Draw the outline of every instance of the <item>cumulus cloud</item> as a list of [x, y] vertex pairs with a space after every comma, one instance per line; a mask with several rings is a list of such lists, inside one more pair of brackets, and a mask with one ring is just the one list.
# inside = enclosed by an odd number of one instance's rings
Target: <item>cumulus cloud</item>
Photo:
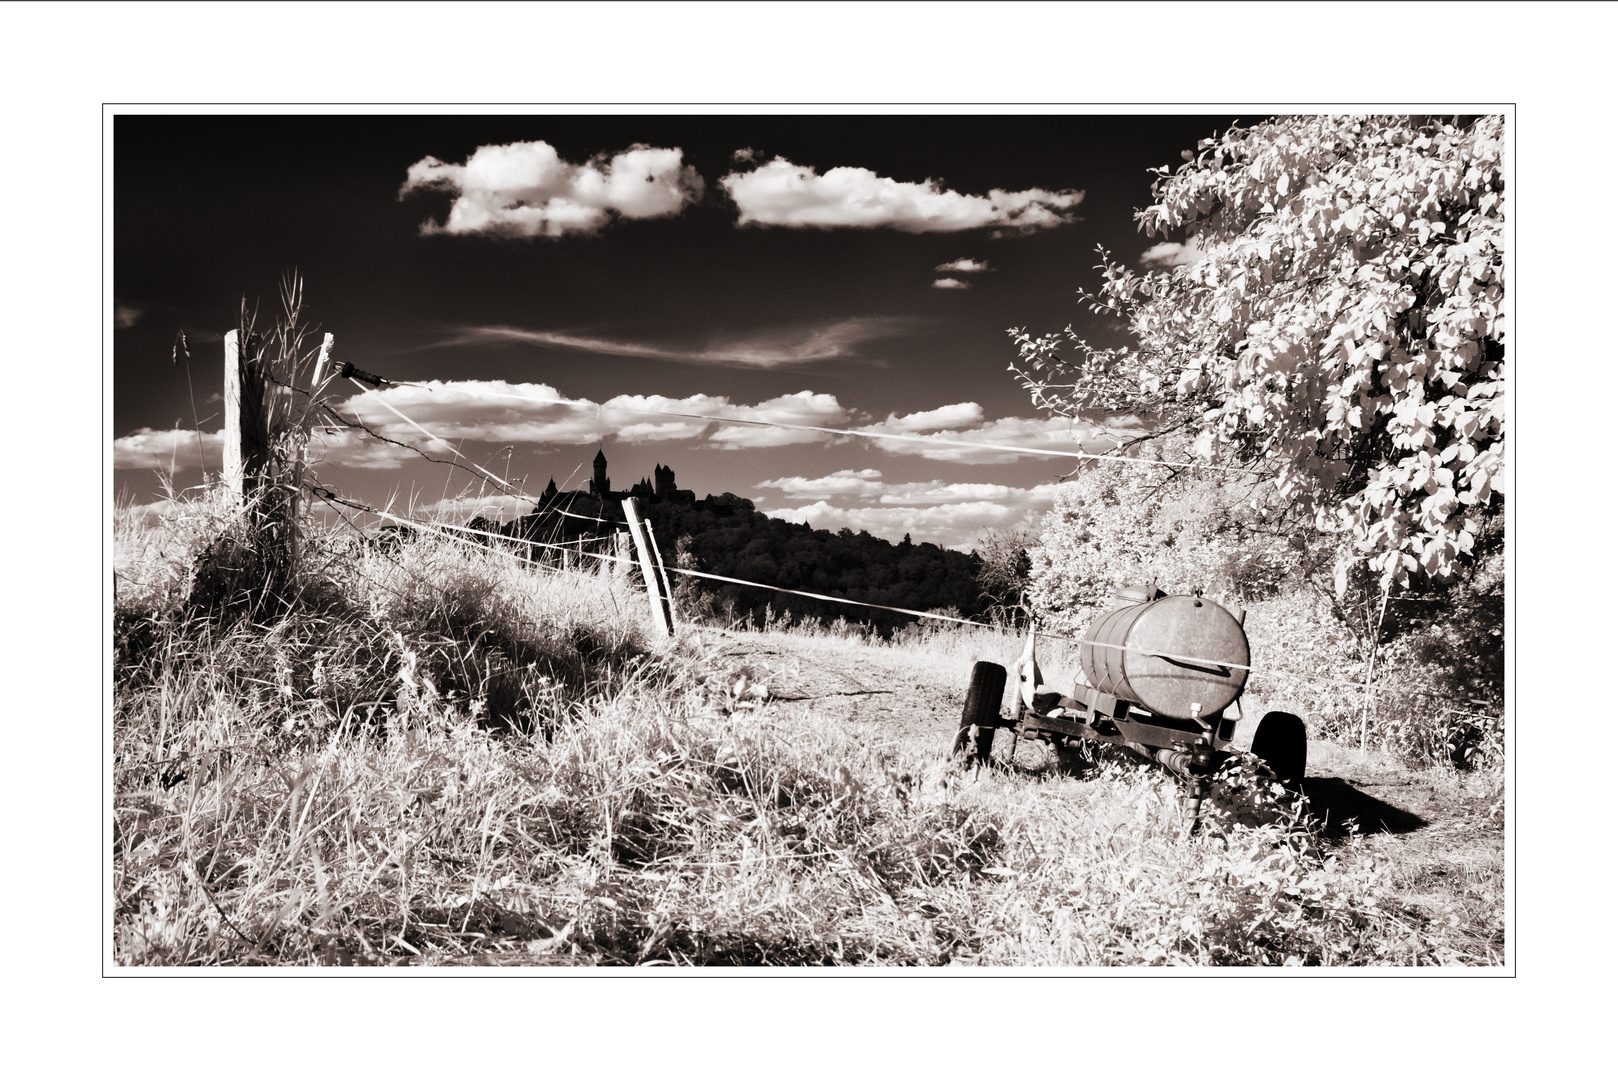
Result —
[[801, 476], [785, 477], [761, 482], [754, 486], [761, 488], [774, 488], [781, 491], [785, 497], [799, 499], [805, 498], [822, 499], [837, 497], [870, 498], [881, 494], [886, 486], [879, 481], [882, 475], [879, 470], [867, 468], [859, 470], [841, 470], [819, 478], [806, 478]]
[[883, 421], [854, 429], [860, 432], [946, 437], [950, 443], [933, 443], [882, 439], [877, 442], [885, 452], [925, 457], [931, 460], [971, 464], [1000, 464], [1049, 456], [986, 446], [982, 450], [957, 443], [992, 443], [1010, 447], [1078, 452], [1084, 449], [1084, 443], [1101, 440], [1099, 429], [1058, 416], [1040, 419], [1008, 417], [984, 423], [980, 404], [966, 402], [902, 416], [891, 414]]
[[978, 261], [965, 257], [941, 264], [935, 267], [935, 271], [941, 273], [963, 273], [967, 274], [980, 273], [989, 270], [989, 264], [985, 261]]
[[[502, 380], [432, 381], [415, 386], [397, 386], [365, 391], [348, 399], [341, 407], [348, 416], [355, 416], [380, 433], [441, 453], [459, 441], [580, 445], [600, 441], [607, 428], [593, 403], [565, 398], [547, 384], [512, 383]], [[441, 440], [431, 446], [421, 432], [398, 418], [387, 405], [411, 418]]]
[[[356, 394], [341, 407], [347, 416], [355, 416], [384, 435], [442, 454], [459, 441], [585, 445], [611, 437], [624, 442], [639, 443], [691, 439], [707, 434], [708, 443], [723, 448], [749, 448], [829, 441], [835, 435], [776, 428], [717, 424], [708, 417], [832, 427], [845, 427], [854, 417], [831, 395], [802, 391], [754, 404], [733, 404], [728, 397], [703, 394], [674, 398], [657, 395], [619, 395], [601, 403], [567, 398], [546, 384], [509, 383], [503, 380], [444, 382], [436, 380], [414, 386], [395, 386]], [[386, 407], [404, 413], [437, 439], [433, 442]]]
[[[115, 439], [113, 445], [113, 463], [115, 469], [153, 469], [180, 472], [196, 468], [221, 469], [223, 437], [221, 432], [200, 433], [192, 429], [153, 429], [143, 427], [128, 435]], [[199, 438], [202, 458], [199, 462]]]
[[968, 551], [980, 541], [984, 532], [1030, 526], [1037, 521], [1042, 511], [1006, 505], [990, 501], [974, 501], [931, 506], [881, 507], [837, 507], [822, 501], [803, 507], [764, 511], [771, 516], [794, 522], [807, 523], [816, 529], [865, 531], [891, 541], [898, 541], [908, 533], [915, 542], [930, 542], [945, 547]]
[[866, 431], [877, 430], [908, 434], [943, 431], [953, 431], [980, 426], [984, 420], [982, 406], [974, 402], [962, 402], [929, 410], [907, 414], [901, 417], [891, 412], [883, 422], [860, 429]]
[[466, 494], [444, 498], [427, 505], [414, 507], [410, 516], [462, 525], [477, 515], [495, 521], [504, 521], [528, 514], [533, 510], [535, 503], [532, 498], [494, 493], [486, 493], [481, 495]]
[[945, 277], [933, 280], [932, 287], [938, 289], [967, 289], [971, 287], [969, 283], [955, 278]]
[[117, 303], [115, 311], [115, 326], [120, 329], [126, 329], [135, 326], [143, 314], [143, 309], [138, 305], [122, 303]]
[[[1024, 488], [1007, 485], [933, 481], [884, 484], [876, 470], [843, 470], [821, 478], [790, 477], [761, 483], [760, 488], [776, 488], [789, 498], [817, 498], [811, 505], [764, 510], [771, 516], [830, 530], [848, 528], [895, 540], [909, 533], [913, 539], [966, 550], [978, 543], [985, 530], [1032, 526], [1051, 508], [1058, 485], [1052, 482]], [[833, 500], [858, 499], [865, 505], [834, 505]]]
[[[723, 414], [739, 419], [831, 427], [841, 427], [849, 422], [850, 415], [832, 395], [815, 393], [805, 390], [796, 394], [779, 396], [754, 406], [730, 406]], [[709, 437], [711, 442], [723, 447], [740, 448], [768, 447], [811, 442], [822, 442], [832, 437], [824, 433], [775, 428], [732, 425], [719, 425]]]
[[417, 454], [404, 447], [382, 442], [357, 429], [337, 428], [316, 428], [311, 431], [305, 459], [312, 465], [329, 464], [352, 468], [373, 470], [390, 469], [403, 462], [418, 458]]
[[514, 342], [607, 355], [668, 360], [682, 363], [763, 368], [779, 367], [861, 355], [861, 346], [872, 341], [902, 336], [913, 331], [922, 321], [906, 317], [870, 317], [849, 319], [814, 327], [786, 327], [718, 338], [701, 347], [681, 347], [619, 340], [607, 337], [531, 330], [501, 325], [462, 327], [437, 345], [448, 346], [471, 343]]
[[1008, 507], [1043, 511], [1051, 508], [1057, 488], [1055, 483], [1041, 484], [1031, 488], [1022, 488], [999, 484], [928, 481], [886, 486], [878, 500], [884, 506], [946, 505], [970, 502], [992, 502]]
[[489, 234], [526, 237], [598, 232], [615, 216], [637, 219], [673, 216], [702, 195], [703, 181], [694, 168], [684, 165], [680, 148], [654, 148], [640, 143], [610, 156], [602, 154], [581, 165], [567, 162], [545, 141], [480, 146], [463, 164], [449, 164], [429, 155], [409, 167], [400, 196], [420, 191], [448, 191], [456, 196], [444, 223], [430, 220], [421, 227], [424, 233]]
[[1139, 265], [1146, 270], [1163, 270], [1186, 265], [1192, 265], [1201, 261], [1206, 257], [1198, 242], [1194, 239], [1188, 243], [1161, 242], [1149, 248], [1140, 256]]
[[988, 227], [1023, 232], [1058, 226], [1073, 220], [1071, 210], [1083, 200], [1083, 192], [1071, 190], [1055, 192], [1036, 188], [1014, 193], [994, 188], [986, 195], [969, 195], [949, 190], [933, 179], [921, 183], [897, 181], [861, 167], [840, 166], [821, 174], [780, 157], [746, 172], [731, 172], [718, 182], [740, 209], [738, 224], [803, 228], [891, 228], [910, 233], [951, 232]]

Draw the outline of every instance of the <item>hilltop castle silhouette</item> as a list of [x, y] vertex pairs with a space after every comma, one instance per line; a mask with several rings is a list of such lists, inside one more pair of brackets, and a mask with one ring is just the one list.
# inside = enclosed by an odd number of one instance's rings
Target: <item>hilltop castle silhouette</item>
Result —
[[531, 512], [501, 526], [484, 521], [479, 528], [491, 528], [504, 534], [534, 538], [549, 536], [576, 538], [609, 533], [626, 520], [622, 501], [631, 497], [646, 505], [669, 504], [707, 510], [717, 517], [730, 517], [740, 508], [752, 509], [751, 502], [728, 493], [719, 496], [709, 495], [699, 500], [692, 490], [678, 488], [674, 469], [658, 463], [651, 479], [643, 478], [626, 490], [614, 490], [608, 475], [608, 462], [603, 450], [599, 449], [593, 461], [593, 473], [587, 488], [559, 491], [553, 476]]
[[602, 503], [616, 505], [630, 497], [651, 501], [673, 501], [693, 504], [698, 501], [693, 491], [677, 488], [674, 470], [659, 463], [655, 466], [652, 480], [643, 478], [627, 490], [613, 491], [607, 471], [608, 462], [603, 450], [599, 449], [593, 461], [593, 475], [586, 489], [563, 492], [558, 490], [553, 476], [535, 509], [539, 512], [564, 502], [572, 502], [582, 498], [598, 500]]

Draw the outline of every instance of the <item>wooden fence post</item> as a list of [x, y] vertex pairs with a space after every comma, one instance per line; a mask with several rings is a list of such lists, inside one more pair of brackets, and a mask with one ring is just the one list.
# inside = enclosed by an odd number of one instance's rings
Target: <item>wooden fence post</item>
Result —
[[639, 513], [635, 498], [624, 498], [623, 503], [630, 533], [636, 547], [643, 578], [649, 595], [653, 625], [659, 636], [667, 638], [672, 636], [672, 623], [667, 601], [659, 575], [654, 567], [652, 551], [647, 528]]
[[223, 481], [239, 502], [244, 502], [248, 494], [256, 490], [263, 477], [267, 456], [262, 434], [263, 416], [262, 387], [249, 367], [254, 358], [245, 354], [252, 344], [240, 342], [240, 330], [231, 330], [224, 337], [224, 382]]
[[676, 623], [676, 617], [671, 586], [666, 573], [665, 565], [655, 538], [655, 534], [648, 523], [644, 523], [644, 529], [658, 576], [663, 600], [671, 632]]
[[224, 337], [224, 414], [222, 479], [225, 485], [240, 501], [243, 494], [243, 463], [241, 439], [241, 372], [239, 354], [239, 330], [231, 330]]

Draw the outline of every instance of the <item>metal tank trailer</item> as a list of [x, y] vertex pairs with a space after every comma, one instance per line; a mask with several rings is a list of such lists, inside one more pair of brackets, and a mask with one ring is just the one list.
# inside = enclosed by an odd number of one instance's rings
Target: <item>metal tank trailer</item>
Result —
[[[973, 764], [987, 763], [996, 729], [1005, 728], [1060, 749], [1079, 740], [1118, 745], [1179, 775], [1186, 783], [1186, 800], [1194, 830], [1213, 775], [1233, 756], [1228, 748], [1238, 720], [1225, 712], [1238, 704], [1251, 667], [1243, 611], [1198, 595], [1166, 595], [1153, 584], [1121, 590], [1082, 635], [1079, 652], [1082, 676], [1069, 695], [1043, 690], [1031, 629], [1024, 654], [1014, 665], [1015, 715], [1008, 719], [1000, 715], [1008, 669], [986, 660], [975, 664], [953, 750]], [[1303, 722], [1290, 712], [1269, 712], [1260, 720], [1250, 749], [1292, 793], [1300, 791], [1306, 765], [1307, 746]]]

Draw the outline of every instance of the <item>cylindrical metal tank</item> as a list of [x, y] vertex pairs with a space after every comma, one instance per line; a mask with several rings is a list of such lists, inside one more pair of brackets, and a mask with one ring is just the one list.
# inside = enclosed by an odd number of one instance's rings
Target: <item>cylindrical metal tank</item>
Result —
[[[1205, 598], [1181, 595], [1121, 605], [1097, 618], [1086, 631], [1080, 646], [1080, 664], [1090, 687], [1134, 703], [1155, 714], [1181, 720], [1190, 720], [1194, 702], [1206, 718], [1230, 706], [1245, 686], [1250, 660], [1249, 644], [1242, 625], [1224, 606]], [[1163, 653], [1187, 659], [1166, 659]]]

